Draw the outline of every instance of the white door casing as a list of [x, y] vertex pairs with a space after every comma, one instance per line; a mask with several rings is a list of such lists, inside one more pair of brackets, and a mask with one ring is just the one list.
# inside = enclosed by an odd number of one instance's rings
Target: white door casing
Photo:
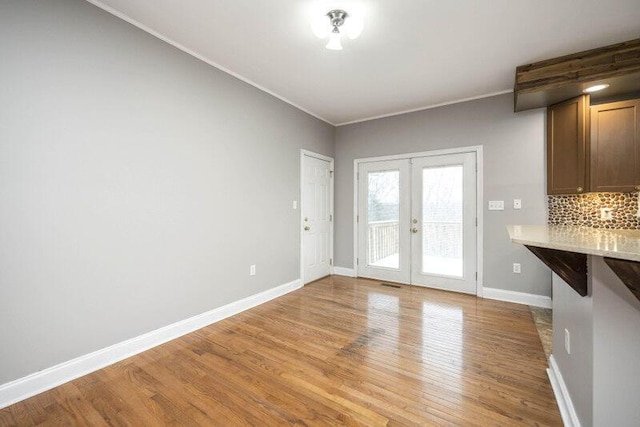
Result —
[[332, 187], [333, 179], [332, 175], [333, 163], [332, 159], [313, 153], [302, 151], [301, 158], [301, 263], [301, 276], [304, 284], [308, 283], [331, 274], [332, 243], [333, 195]]

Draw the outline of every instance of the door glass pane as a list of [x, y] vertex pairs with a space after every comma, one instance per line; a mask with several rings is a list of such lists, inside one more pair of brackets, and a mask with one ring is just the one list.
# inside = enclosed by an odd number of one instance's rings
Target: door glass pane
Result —
[[458, 164], [453, 166], [427, 168], [423, 169], [423, 189], [422, 248], [423, 254], [422, 273], [427, 274], [433, 274], [459, 277], [463, 277], [463, 166]]
[[400, 194], [399, 189], [400, 172], [396, 170], [389, 171], [368, 172], [368, 236], [367, 265], [372, 266], [399, 269], [399, 214], [400, 210], [399, 199]]

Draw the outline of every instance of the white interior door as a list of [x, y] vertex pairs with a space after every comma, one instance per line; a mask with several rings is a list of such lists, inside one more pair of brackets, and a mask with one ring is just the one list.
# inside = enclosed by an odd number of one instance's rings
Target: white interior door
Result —
[[476, 292], [476, 188], [475, 153], [463, 153], [416, 158], [412, 159], [412, 275], [412, 284], [475, 294]]
[[302, 160], [303, 185], [302, 192], [302, 223], [303, 283], [308, 283], [330, 274], [331, 238], [331, 228], [330, 224], [332, 219], [330, 182], [331, 178], [331, 165], [329, 161], [310, 156], [304, 154]]
[[358, 276], [410, 284], [410, 252], [409, 213], [410, 194], [409, 181], [410, 177], [409, 160], [401, 160], [361, 163], [358, 172], [358, 228], [359, 232], [358, 253]]
[[398, 160], [363, 162], [358, 165], [358, 252], [357, 266], [358, 276], [475, 294], [477, 290], [476, 266], [477, 262], [476, 181], [476, 152], [417, 157]]

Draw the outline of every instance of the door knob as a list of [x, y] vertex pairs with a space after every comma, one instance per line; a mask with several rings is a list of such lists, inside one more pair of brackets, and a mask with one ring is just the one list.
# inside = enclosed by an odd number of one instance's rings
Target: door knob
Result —
[[310, 230], [310, 226], [305, 226], [304, 229], [305, 231], [309, 231]]
[[416, 233], [419, 231], [418, 228], [415, 227], [411, 229], [411, 232], [415, 234]]

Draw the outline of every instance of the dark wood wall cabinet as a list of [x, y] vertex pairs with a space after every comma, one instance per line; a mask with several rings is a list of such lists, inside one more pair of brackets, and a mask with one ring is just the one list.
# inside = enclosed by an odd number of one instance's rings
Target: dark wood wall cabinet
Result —
[[607, 104], [591, 106], [591, 141], [590, 190], [600, 192], [628, 192], [640, 190], [640, 100], [631, 100]]
[[547, 193], [551, 195], [556, 194], [577, 194], [589, 191], [598, 192], [625, 192], [640, 191], [640, 100], [636, 99], [591, 106], [588, 94], [547, 107]]
[[577, 194], [588, 190], [588, 166], [589, 110], [589, 95], [585, 95], [547, 107], [547, 193], [551, 195], [556, 194]]

